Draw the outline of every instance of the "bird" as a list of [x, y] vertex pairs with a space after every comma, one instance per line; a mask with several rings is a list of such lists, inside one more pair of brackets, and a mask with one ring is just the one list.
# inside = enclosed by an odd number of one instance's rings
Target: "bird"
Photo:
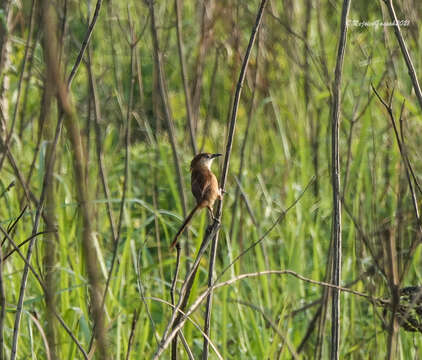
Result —
[[211, 165], [214, 159], [223, 155], [218, 153], [214, 154], [208, 153], [199, 153], [192, 159], [190, 167], [191, 175], [191, 190], [196, 200], [196, 205], [187, 216], [174, 238], [169, 248], [172, 249], [176, 246], [181, 235], [186, 228], [197, 211], [207, 207], [212, 219], [216, 220], [213, 214], [213, 205], [217, 199], [222, 200], [222, 189], [220, 189], [217, 178], [211, 170]]

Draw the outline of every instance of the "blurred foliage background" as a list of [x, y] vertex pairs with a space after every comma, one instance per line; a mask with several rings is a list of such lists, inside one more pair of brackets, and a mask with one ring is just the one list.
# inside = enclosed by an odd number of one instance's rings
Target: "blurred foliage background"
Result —
[[[255, 1], [177, 0], [187, 87], [192, 109], [190, 130], [178, 42], [175, 1], [154, 2], [155, 26], [151, 24], [151, 3], [138, 1], [91, 1], [60, 0], [54, 3], [51, 17], [56, 23], [58, 46], [56, 55], [61, 67], [60, 82], [67, 81], [81, 48], [96, 7], [101, 5], [90, 40], [69, 91], [82, 143], [86, 186], [91, 199], [92, 248], [99, 274], [99, 289], [103, 290], [116, 254], [104, 307], [108, 358], [151, 359], [172, 312], [167, 303], [177, 256], [167, 248], [182, 221], [184, 208], [174, 158], [175, 149], [179, 158], [187, 211], [195, 205], [190, 192], [189, 163], [194, 154], [191, 131], [198, 151], [225, 152], [227, 126], [236, 84], [259, 3]], [[218, 275], [233, 259], [263, 235], [315, 177], [307, 192], [268, 235], [229, 268], [222, 281], [248, 272], [289, 269], [314, 280], [329, 281], [332, 206], [330, 109], [341, 14], [340, 1], [269, 1], [252, 55], [243, 89], [226, 190], [216, 269]], [[59, 135], [51, 177], [48, 173], [48, 156], [63, 109], [54, 97], [46, 113], [47, 85], [52, 69], [46, 63], [45, 27], [41, 0], [4, 0], [0, 6], [2, 59], [1, 66], [2, 145], [0, 187], [0, 224], [18, 245], [40, 230], [49, 232], [35, 236], [30, 263], [50, 291], [50, 297], [30, 271], [26, 285], [17, 349], [17, 359], [83, 359], [74, 341], [52, 314], [56, 311], [91, 357], [103, 357], [92, 340], [95, 319], [84, 251], [77, 178], [73, 169], [74, 148], [65, 126]], [[343, 255], [342, 284], [376, 298], [393, 299], [394, 267], [400, 278], [399, 287], [420, 286], [422, 258], [420, 246], [410, 251], [413, 243], [419, 244], [421, 236], [406, 172], [410, 167], [402, 160], [389, 116], [371, 88], [371, 83], [384, 99], [391, 99], [391, 106], [414, 177], [410, 178], [420, 207], [421, 151], [421, 110], [392, 26], [382, 25], [391, 21], [384, 1], [352, 1], [343, 75], [340, 137]], [[286, 275], [271, 275], [238, 281], [215, 291], [210, 338], [224, 359], [253, 359], [328, 358], [330, 342], [329, 290]], [[386, 359], [392, 335], [390, 309], [350, 293], [341, 293], [341, 359]], [[24, 262], [15, 250], [2, 264], [5, 318], [2, 326], [4, 358], [10, 358]], [[416, 0], [399, 0], [394, 3], [404, 37], [419, 78], [422, 71], [420, 20], [422, 3]], [[413, 326], [409, 331], [400, 319], [394, 359], [418, 359], [422, 356], [421, 313], [412, 314]], [[181, 280], [198, 250], [209, 220], [205, 211], [194, 219], [188, 234], [182, 236]], [[182, 331], [196, 359], [202, 352], [202, 334], [188, 321]], [[207, 288], [209, 254], [201, 262], [190, 302]], [[160, 74], [154, 54], [154, 35], [158, 41], [168, 103], [164, 102], [159, 87]], [[1, 251], [3, 258], [14, 249], [5, 236]], [[203, 327], [203, 307], [191, 316], [199, 326]], [[40, 208], [40, 198], [46, 178], [46, 203]], [[167, 113], [171, 116], [174, 143], [172, 147]], [[219, 175], [221, 162], [215, 162], [212, 169]], [[20, 249], [26, 257], [29, 243], [24, 243]], [[188, 358], [180, 344], [180, 358]], [[171, 358], [168, 349], [162, 358]], [[209, 358], [218, 358], [212, 349]], [[41, 215], [36, 228], [36, 213]]]

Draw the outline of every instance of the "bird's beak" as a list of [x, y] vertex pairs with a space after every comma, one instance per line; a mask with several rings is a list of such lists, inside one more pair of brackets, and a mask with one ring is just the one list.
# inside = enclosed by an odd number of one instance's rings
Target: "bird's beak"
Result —
[[214, 154], [212, 154], [211, 157], [212, 159], [222, 156], [222, 154], [218, 153]]

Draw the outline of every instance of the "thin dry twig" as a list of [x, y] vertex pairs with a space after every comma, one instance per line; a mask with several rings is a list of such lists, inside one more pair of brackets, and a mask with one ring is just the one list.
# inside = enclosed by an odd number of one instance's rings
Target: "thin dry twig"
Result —
[[[176, 245], [176, 264], [173, 277], [171, 286], [170, 291], [171, 302], [173, 306], [175, 305], [176, 301], [175, 295], [178, 276], [179, 274], [180, 265], [181, 253], [181, 245], [179, 241]], [[171, 352], [172, 360], [176, 360], [177, 358], [177, 337], [175, 337], [172, 343], [172, 348]]]
[[[313, 306], [320, 305], [316, 311], [308, 326], [308, 328], [300, 344], [297, 349], [297, 353], [301, 353], [305, 345], [310, 338], [313, 331], [314, 331], [317, 322], [322, 312], [323, 308], [324, 294], [320, 298], [302, 306], [286, 315], [285, 316], [286, 319], [295, 317], [296, 315], [313, 307]], [[359, 276], [354, 280], [346, 284], [345, 287], [349, 288], [370, 275], [374, 274], [375, 266], [371, 266], [369, 269]]]
[[11, 188], [15, 186], [15, 181], [12, 181], [4, 190], [0, 195], [0, 199], [1, 198], [9, 191], [10, 191]]
[[273, 223], [256, 242], [252, 243], [249, 247], [242, 251], [231, 263], [227, 265], [219, 275], [215, 281], [217, 281], [222, 278], [222, 277], [227, 271], [229, 269], [242, 257], [251, 250], [263, 241], [268, 235], [286, 216], [289, 211], [296, 206], [296, 205], [304, 195], [312, 184], [313, 184], [317, 177], [313, 177], [308, 183], [303, 190], [287, 209], [282, 211], [282, 212], [278, 217]]
[[162, 61], [162, 55], [160, 49], [158, 38], [154, 5], [154, 0], [147, 0], [149, 8], [151, 20], [151, 31], [154, 53], [154, 60], [158, 77], [158, 86], [167, 125], [167, 129], [169, 136], [171, 145], [174, 164], [177, 176], [176, 177], [183, 210], [183, 216], [186, 217], [187, 211], [185, 189], [184, 191], [183, 180], [176, 140], [173, 117], [168, 99], [167, 88], [165, 79], [164, 68]]
[[404, 135], [403, 121], [403, 117], [402, 115], [404, 108], [404, 103], [403, 101], [402, 108], [399, 120], [400, 126], [400, 133], [401, 141], [405, 158], [406, 159], [406, 163], [411, 175], [415, 185], [421, 195], [422, 195], [422, 189], [417, 177], [416, 176], [412, 166], [411, 165], [408, 155], [408, 153]]
[[140, 293], [141, 300], [145, 307], [147, 315], [151, 324], [155, 340], [158, 346], [159, 340], [157, 334], [155, 323], [152, 317], [150, 310], [146, 301], [146, 298], [144, 292], [144, 287], [142, 283], [141, 274], [141, 261], [142, 249], [140, 249], [139, 252], [138, 256], [135, 263], [135, 270], [137, 277], [138, 292]]
[[99, 13], [101, 8], [102, 2], [102, 0], [98, 0], [94, 11], [93, 17], [90, 24], [89, 25], [83, 41], [75, 63], [71, 71], [67, 81], [67, 87], [70, 88], [73, 80], [79, 67], [86, 49], [87, 49], [90, 39], [97, 21]]
[[[44, 234], [55, 232], [56, 231], [42, 231], [37, 233], [36, 233], [30, 236], [30, 237], [19, 244], [18, 245], [19, 249], [21, 247], [36, 237], [37, 237]], [[7, 259], [17, 250], [13, 249], [8, 254], [4, 256], [2, 260], [3, 262], [7, 260]]]
[[255, 114], [256, 102], [257, 96], [256, 96], [259, 73], [260, 37], [258, 31], [257, 40], [257, 46], [255, 64], [256, 62], [255, 74], [252, 87], [252, 92], [248, 114], [248, 118], [246, 127], [244, 135], [242, 142], [240, 154], [240, 161], [238, 173], [236, 180], [237, 184], [232, 209], [232, 217], [229, 234], [231, 242], [233, 239], [234, 230], [234, 226], [236, 219], [237, 211], [239, 200], [239, 196], [241, 192], [241, 186], [243, 174], [243, 170], [245, 163], [245, 158], [246, 146], [251, 125], [253, 119]]
[[349, 293], [366, 299], [370, 301], [378, 306], [387, 307], [391, 304], [389, 301], [380, 298], [376, 298], [358, 291], [353, 290], [345, 287], [333, 285], [332, 283], [317, 281], [306, 277], [294, 271], [286, 269], [287, 270], [269, 270], [251, 273], [242, 274], [231, 279], [213, 285], [197, 297], [188, 310], [185, 312], [177, 326], [168, 335], [164, 340], [156, 354], [154, 355], [154, 359], [158, 359], [158, 358], [168, 346], [171, 341], [180, 329], [183, 327], [186, 320], [192, 313], [196, 311], [208, 295], [211, 290], [215, 290], [222, 287], [230, 285], [238, 281], [249, 278], [252, 278], [265, 275], [290, 275], [299, 279], [300, 280], [310, 284], [326, 287]]
[[28, 312], [28, 315], [29, 317], [34, 323], [38, 329], [41, 335], [41, 337], [44, 343], [44, 346], [47, 360], [51, 360], [52, 358], [52, 356], [50, 352], [50, 348], [51, 346], [49, 345], [46, 333], [43, 328], [39, 320], [30, 312]]
[[216, 84], [217, 72], [219, 68], [219, 59], [221, 50], [218, 46], [215, 51], [215, 55], [209, 91], [208, 101], [205, 118], [203, 122], [203, 126], [201, 134], [202, 138], [201, 144], [199, 152], [202, 152], [204, 148], [206, 139], [207, 139], [211, 125], [210, 122], [211, 112], [215, 105], [215, 100], [214, 102], [215, 96]]
[[212, 17], [212, 9], [213, 5], [211, 0], [205, 0], [198, 3], [200, 8], [199, 11], [201, 18], [201, 29], [200, 36], [197, 47], [198, 49], [198, 54], [195, 63], [194, 78], [192, 88], [192, 100], [193, 122], [195, 129], [197, 128], [199, 115], [201, 95], [205, 60], [210, 44], [210, 33], [212, 29], [213, 22]]
[[401, 51], [407, 66], [409, 75], [411, 79], [413, 87], [421, 109], [422, 111], [422, 93], [414, 66], [406, 45], [406, 43], [401, 32], [401, 27], [396, 15], [392, 0], [384, 0], [389, 12], [391, 18], [394, 23], [393, 29], [396, 37], [398, 41]]
[[186, 109], [188, 126], [193, 153], [197, 154], [198, 152], [193, 122], [193, 115], [191, 95], [188, 83], [185, 55], [184, 54], [184, 47], [182, 31], [182, 21], [181, 17], [182, 7], [181, 0], [175, 0], [176, 24], [179, 59], [181, 70], [181, 75], [182, 79], [185, 98]]
[[[27, 207], [28, 206], [24, 206], [17, 218], [7, 227], [7, 231], [10, 235], [12, 233], [20, 219], [21, 219], [26, 211]], [[3, 246], [7, 238], [5, 235], [1, 243], [1, 246]]]
[[139, 318], [139, 311], [135, 309], [133, 313], [133, 317], [132, 322], [131, 329], [129, 337], [126, 355], [126, 360], [129, 360], [130, 358], [130, 353], [132, 348], [135, 332], [137, 322]]
[[[191, 317], [186, 315], [183, 311], [179, 309], [178, 312], [184, 317], [192, 323], [200, 332], [203, 336], [207, 337], [207, 336], [204, 331], [200, 328], [200, 325], [195, 322]], [[163, 303], [175, 309], [174, 305], [162, 299], [154, 297], [147, 298], [158, 302]], [[216, 347], [210, 339], [208, 338], [210, 342], [211, 346], [215, 352], [215, 353], [219, 359], [223, 359], [223, 358]], [[181, 332], [178, 332], [179, 336]]]

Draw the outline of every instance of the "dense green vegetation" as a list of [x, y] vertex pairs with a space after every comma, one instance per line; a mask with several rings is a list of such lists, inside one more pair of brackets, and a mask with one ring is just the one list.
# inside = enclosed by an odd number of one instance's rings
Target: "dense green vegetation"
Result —
[[[225, 154], [235, 88], [259, 5], [259, 1], [177, 1], [188, 91], [192, 110], [188, 115], [179, 53], [175, 2], [171, 1], [89, 1], [60, 0], [49, 10], [47, 0], [4, 1], [0, 8], [2, 57], [0, 70], [2, 122], [0, 165], [0, 222], [3, 240], [0, 253], [4, 319], [0, 326], [4, 338], [0, 359], [11, 358], [14, 334], [18, 336], [16, 359], [83, 359], [82, 352], [55, 315], [59, 315], [85, 351], [95, 358], [152, 359], [172, 314], [170, 291], [176, 265], [176, 252], [167, 249], [187, 212], [195, 205], [190, 190], [189, 164], [194, 154], [192, 137], [199, 151]], [[215, 288], [209, 337], [223, 359], [254, 359], [329, 358], [331, 342], [331, 304], [329, 287], [293, 276], [297, 274], [319, 282], [331, 282], [333, 199], [331, 177], [331, 124], [332, 92], [340, 30], [341, 2], [283, 0], [268, 2], [250, 60], [240, 102], [228, 174], [215, 268], [219, 283], [243, 274], [274, 270], [292, 270], [293, 274], [258, 275]], [[422, 355], [422, 318], [419, 300], [399, 298], [401, 288], [421, 285], [421, 223], [419, 218], [422, 168], [421, 108], [393, 27], [381, 24], [391, 21], [385, 2], [351, 2], [341, 90], [340, 160], [342, 209], [342, 285], [368, 297], [341, 291], [340, 330], [340, 359], [419, 359]], [[416, 0], [394, 1], [402, 31], [418, 77], [422, 78], [420, 19], [422, 15], [422, 4]], [[203, 210], [183, 236], [176, 295], [202, 243], [210, 220]], [[206, 300], [183, 326], [183, 335], [195, 358], [201, 358], [203, 346], [203, 329]], [[200, 261], [187, 308], [208, 288], [210, 245]], [[68, 92], [65, 85], [77, 59], [97, 4], [101, 5], [89, 43]], [[24, 293], [22, 316], [19, 328], [14, 331], [23, 276], [28, 269], [22, 255], [31, 264]], [[391, 108], [403, 152], [401, 156], [391, 117], [370, 84]], [[213, 169], [219, 178], [224, 159], [215, 161]], [[181, 359], [189, 358], [180, 340], [177, 350]], [[111, 277], [103, 309], [101, 304], [110, 269]], [[22, 245], [20, 257], [12, 243], [20, 244], [35, 234], [31, 240]], [[170, 346], [161, 357], [171, 359]], [[208, 358], [218, 358], [212, 347]], [[101, 329], [105, 335], [105, 349], [101, 342]], [[162, 80], [157, 63], [162, 60]], [[178, 177], [176, 151], [181, 171]], [[54, 143], [58, 123], [61, 130]]]

